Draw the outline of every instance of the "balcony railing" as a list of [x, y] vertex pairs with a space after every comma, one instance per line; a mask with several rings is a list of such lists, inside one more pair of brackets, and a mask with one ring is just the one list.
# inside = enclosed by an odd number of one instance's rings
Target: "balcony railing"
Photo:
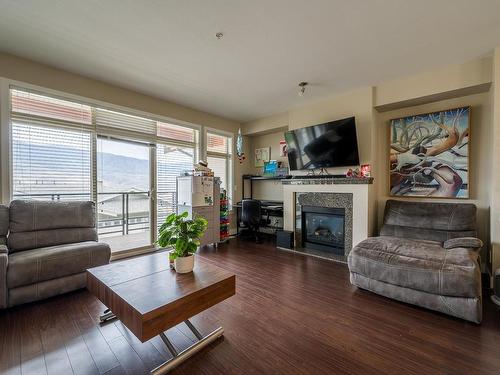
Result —
[[[133, 232], [142, 232], [150, 230], [150, 203], [151, 193], [148, 191], [132, 191], [130, 192], [112, 192], [98, 193], [98, 197], [96, 206], [98, 216], [97, 220], [98, 234], [104, 237], [122, 235], [127, 235]], [[162, 224], [164, 220], [171, 212], [175, 212], [176, 206], [176, 192], [170, 191], [157, 191], [157, 215], [158, 227]], [[57, 201], [78, 200], [89, 200], [91, 195], [84, 193], [38, 193], [36, 194], [14, 194], [14, 199], [28, 199]]]

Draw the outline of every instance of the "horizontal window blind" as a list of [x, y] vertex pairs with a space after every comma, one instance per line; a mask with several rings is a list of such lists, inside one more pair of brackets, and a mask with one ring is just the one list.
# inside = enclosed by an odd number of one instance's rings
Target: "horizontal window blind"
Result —
[[91, 160], [92, 108], [85, 104], [45, 95], [39, 93], [14, 88], [10, 91], [11, 99], [12, 179], [13, 197], [23, 199], [58, 200], [91, 199], [92, 184], [91, 179]]
[[207, 159], [208, 167], [213, 170], [215, 176], [221, 178], [221, 187], [227, 190], [228, 186], [228, 161], [226, 158], [222, 158], [218, 157], [208, 156]]
[[11, 119], [15, 120], [48, 125], [51, 124], [56, 124], [73, 127], [80, 127], [83, 125], [92, 126], [92, 110], [90, 106], [83, 104], [42, 95], [32, 92], [25, 91], [17, 89], [11, 89]]
[[59, 200], [91, 199], [91, 133], [83, 130], [59, 129], [12, 121], [12, 177], [13, 197], [20, 199]]
[[95, 108], [95, 120], [98, 133], [99, 132], [124, 134], [132, 132], [136, 137], [150, 139], [155, 138], [156, 132], [157, 122], [153, 120], [104, 109], [99, 108]]
[[159, 227], [170, 213], [175, 212], [176, 204], [176, 178], [183, 172], [187, 170], [191, 170], [195, 161], [195, 147], [182, 147], [165, 144], [157, 144], [157, 223]]
[[231, 154], [230, 137], [225, 136], [218, 134], [207, 132], [207, 153], [214, 153]]
[[176, 141], [187, 142], [193, 143], [196, 142], [196, 138], [197, 130], [173, 124], [161, 122], [158, 122], [157, 135], [160, 137], [165, 138]]

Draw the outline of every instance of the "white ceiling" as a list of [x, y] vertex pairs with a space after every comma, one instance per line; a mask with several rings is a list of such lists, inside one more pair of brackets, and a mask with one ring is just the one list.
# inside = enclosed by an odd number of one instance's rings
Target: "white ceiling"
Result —
[[[500, 0], [181, 0], [0, 0], [0, 50], [212, 113], [240, 121], [248, 121], [344, 91], [453, 63], [463, 62], [489, 53], [494, 46], [500, 45]], [[304, 97], [297, 97], [297, 83], [307, 80], [312, 84]], [[214, 34], [219, 31], [225, 32], [224, 38], [218, 41]]]

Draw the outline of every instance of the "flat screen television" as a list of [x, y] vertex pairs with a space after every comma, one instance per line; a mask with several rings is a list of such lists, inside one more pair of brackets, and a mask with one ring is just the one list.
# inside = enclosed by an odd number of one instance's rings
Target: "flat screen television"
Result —
[[334, 167], [343, 167], [359, 165], [359, 159], [355, 118], [352, 117], [344, 119], [325, 123], [313, 126], [298, 129], [286, 132], [285, 137], [288, 148], [288, 157], [290, 169], [295, 170], [312, 169]]

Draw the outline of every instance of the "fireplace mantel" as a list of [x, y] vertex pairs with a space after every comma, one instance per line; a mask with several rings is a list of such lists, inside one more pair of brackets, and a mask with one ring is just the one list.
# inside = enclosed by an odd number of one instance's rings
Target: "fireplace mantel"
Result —
[[[283, 183], [284, 221], [284, 229], [295, 233], [296, 225], [296, 200], [297, 193], [347, 193], [352, 195], [352, 241], [349, 247], [345, 249], [345, 258], [353, 246], [354, 247], [360, 242], [373, 234], [373, 220], [375, 209], [374, 204], [375, 200], [373, 196], [374, 192], [373, 179], [342, 179], [350, 182], [357, 181], [353, 183], [344, 182], [336, 183], [326, 183], [326, 181], [340, 180], [336, 178], [330, 179], [329, 178], [313, 179], [302, 179], [285, 180], [288, 181], [305, 181], [306, 183]], [[319, 180], [319, 183], [313, 183]]]
[[295, 176], [291, 178], [281, 180], [283, 185], [330, 185], [334, 184], [335, 185], [339, 184], [346, 185], [363, 185], [367, 184], [369, 185], [373, 184], [373, 177], [363, 178], [341, 177], [330, 176], [332, 177], [322, 177], [314, 178], [308, 177], [300, 178], [300, 176]]

